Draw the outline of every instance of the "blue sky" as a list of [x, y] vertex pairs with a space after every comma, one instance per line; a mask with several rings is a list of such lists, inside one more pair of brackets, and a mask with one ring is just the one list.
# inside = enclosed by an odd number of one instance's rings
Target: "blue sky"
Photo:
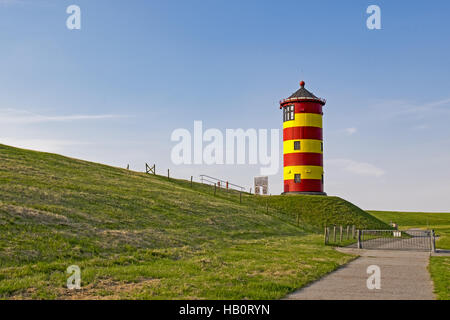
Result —
[[[173, 175], [181, 178], [209, 174], [249, 187], [260, 166], [175, 166], [170, 159], [172, 131], [178, 127], [192, 130], [194, 120], [202, 120], [205, 128], [282, 128], [282, 115], [277, 102], [298, 89], [298, 82], [305, 79], [307, 89], [327, 100], [324, 117], [326, 193], [343, 197], [366, 209], [434, 211], [450, 211], [450, 51], [449, 2], [373, 1], [126, 1], [0, 0], [0, 143], [53, 152], [84, 159], [142, 171], [145, 162], [155, 163], [162, 174], [169, 167]], [[382, 30], [368, 30], [366, 8], [374, 3], [381, 8]], [[71, 3], [81, 7], [81, 30], [68, 30], [66, 9]], [[270, 179], [270, 191], [275, 194], [282, 192], [282, 169]]]

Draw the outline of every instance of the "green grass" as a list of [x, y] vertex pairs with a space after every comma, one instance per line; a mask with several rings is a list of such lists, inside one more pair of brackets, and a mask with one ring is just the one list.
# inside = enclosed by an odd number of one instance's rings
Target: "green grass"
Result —
[[304, 226], [308, 226], [317, 231], [323, 232], [323, 227], [335, 225], [340, 226], [355, 225], [356, 228], [368, 228], [379, 229], [388, 228], [387, 225], [351, 203], [341, 198], [332, 196], [323, 197], [303, 195], [301, 196], [296, 195], [294, 196], [274, 196], [266, 198], [262, 197], [252, 197], [254, 201], [258, 201], [263, 205], [267, 202], [270, 208], [275, 208], [277, 212], [283, 212], [294, 224], [298, 223]]
[[[361, 227], [376, 227], [384, 224], [346, 201], [335, 197], [282, 196], [264, 197], [243, 194], [241, 204], [238, 192], [218, 190], [215, 197], [213, 187], [195, 183], [191, 189], [190, 182], [145, 174], [50, 154], [19, 149], [0, 145], [0, 298], [30, 298], [57, 299], [61, 298], [200, 299], [278, 299], [354, 258], [323, 246], [321, 231], [324, 224], [355, 224]], [[73, 292], [66, 289], [66, 268], [71, 264], [79, 265], [82, 273], [82, 290]]]
[[434, 283], [434, 291], [436, 295], [439, 300], [450, 300], [450, 257], [446, 256], [447, 257], [438, 256], [434, 256], [430, 258], [429, 270]]
[[[434, 229], [437, 236], [439, 236], [436, 242], [436, 247], [440, 249], [450, 249], [450, 213], [434, 213], [412, 212], [397, 212], [375, 211], [369, 211], [373, 216], [387, 223], [394, 222], [398, 224], [400, 229], [404, 230], [412, 228]], [[429, 270], [434, 284], [435, 293], [438, 299], [446, 300], [450, 300], [450, 257], [435, 256], [430, 258]]]

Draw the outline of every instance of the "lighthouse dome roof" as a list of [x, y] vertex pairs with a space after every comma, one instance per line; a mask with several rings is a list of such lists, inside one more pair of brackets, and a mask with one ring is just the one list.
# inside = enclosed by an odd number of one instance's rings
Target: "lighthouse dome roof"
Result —
[[317, 99], [319, 98], [306, 89], [304, 88], [305, 82], [303, 81], [301, 82], [300, 83], [300, 89], [299, 89], [288, 98], [288, 99], [293, 98], [310, 98]]
[[280, 101], [280, 109], [286, 104], [288, 103], [304, 101], [315, 102], [317, 102], [323, 105], [327, 104], [326, 103], [326, 100], [317, 97], [306, 89], [304, 87], [306, 82], [302, 81], [300, 83], [300, 88], [289, 97]]

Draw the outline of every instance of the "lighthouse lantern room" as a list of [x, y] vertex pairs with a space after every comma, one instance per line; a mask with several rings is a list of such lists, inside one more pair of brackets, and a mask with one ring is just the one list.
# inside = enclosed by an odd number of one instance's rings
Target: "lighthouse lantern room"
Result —
[[309, 91], [305, 89], [305, 81], [300, 81], [300, 88], [288, 98], [280, 101], [280, 109], [283, 109], [283, 144], [284, 166], [284, 194], [300, 194], [327, 195], [324, 191], [323, 148], [323, 135], [322, 120], [323, 114], [322, 109], [326, 102], [325, 100], [317, 97]]

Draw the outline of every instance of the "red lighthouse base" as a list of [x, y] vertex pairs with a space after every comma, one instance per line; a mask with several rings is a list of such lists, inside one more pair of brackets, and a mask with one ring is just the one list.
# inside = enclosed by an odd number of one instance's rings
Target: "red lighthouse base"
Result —
[[281, 194], [292, 194], [315, 195], [327, 195], [323, 189], [323, 184], [322, 180], [316, 179], [305, 179], [298, 183], [293, 180], [284, 180], [284, 192]]
[[292, 192], [283, 192], [282, 195], [313, 195], [322, 196], [326, 196], [328, 195], [324, 192], [304, 192], [294, 191]]

